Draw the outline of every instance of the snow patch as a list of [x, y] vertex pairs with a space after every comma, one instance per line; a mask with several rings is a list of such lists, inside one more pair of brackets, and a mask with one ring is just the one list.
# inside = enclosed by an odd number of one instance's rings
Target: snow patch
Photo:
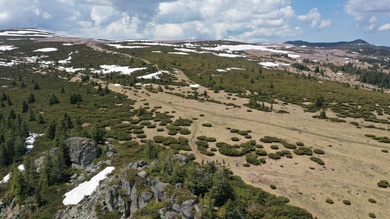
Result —
[[150, 46], [125, 46], [118, 44], [106, 44], [106, 45], [117, 48], [118, 49], [134, 49], [143, 48], [147, 48]]
[[114, 167], [106, 167], [106, 168], [95, 176], [89, 181], [82, 183], [78, 186], [72, 190], [66, 193], [63, 202], [64, 205], [75, 205], [79, 203], [85, 196], [89, 196], [90, 195], [95, 191], [98, 186], [100, 181], [106, 178], [108, 174], [109, 174], [116, 168]]
[[286, 66], [290, 66], [290, 64], [283, 63], [273, 62], [260, 62], [259, 64], [265, 67], [271, 67]]
[[219, 72], [227, 72], [233, 70], [246, 70], [244, 68], [240, 68], [232, 67], [232, 68], [218, 69], [216, 70]]
[[156, 78], [154, 79], [159, 79], [158, 75], [160, 75], [164, 73], [169, 73], [168, 71], [160, 70], [160, 71], [146, 75], [137, 77], [139, 79], [151, 79]]
[[0, 47], [0, 51], [10, 51], [16, 49], [18, 49], [18, 47], [14, 47], [13, 45], [3, 45], [1, 46]]
[[26, 138], [25, 142], [26, 146], [27, 149], [30, 150], [34, 147], [34, 143], [37, 137], [40, 137], [44, 135], [45, 134], [42, 134], [30, 133], [30, 136]]
[[58, 50], [59, 49], [55, 48], [49, 47], [51, 48], [43, 48], [32, 51], [34, 52], [53, 52]]
[[61, 71], [66, 71], [68, 73], [75, 73], [77, 72], [86, 70], [85, 68], [81, 68], [67, 67], [60, 66], [58, 69]]
[[120, 72], [120, 73], [128, 75], [136, 71], [145, 70], [146, 68], [147, 67], [135, 68], [130, 68], [127, 66], [108, 65], [101, 65], [99, 66], [103, 69], [101, 70], [95, 70], [94, 73], [101, 73], [106, 74], [116, 72]]
[[198, 84], [192, 84], [191, 83], [190, 88], [196, 89], [200, 87], [200, 85]]
[[189, 53], [183, 52], [168, 52], [168, 54], [181, 55], [189, 55]]

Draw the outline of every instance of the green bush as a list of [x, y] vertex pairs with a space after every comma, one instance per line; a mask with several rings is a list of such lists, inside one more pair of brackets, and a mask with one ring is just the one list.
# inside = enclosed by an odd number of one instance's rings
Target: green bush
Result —
[[376, 218], [376, 215], [373, 213], [369, 213], [369, 217], [372, 218]]
[[351, 202], [348, 200], [343, 200], [343, 203], [346, 205], [351, 205]]
[[259, 144], [256, 144], [255, 147], [258, 148], [264, 148], [264, 146]]
[[299, 146], [304, 146], [304, 143], [302, 142], [296, 142], [296, 145]]
[[282, 144], [285, 148], [290, 149], [295, 149], [298, 147], [296, 145], [288, 143], [284, 141], [283, 140]]
[[206, 141], [209, 142], [216, 142], [216, 138], [214, 137], [207, 137]]
[[388, 153], [388, 150], [386, 149], [382, 149], [381, 152], [386, 153]]
[[168, 133], [168, 135], [176, 135], [177, 133], [177, 131], [175, 130], [169, 130]]
[[259, 165], [260, 164], [260, 160], [259, 162], [257, 155], [253, 153], [249, 153], [247, 154], [246, 155], [246, 161], [251, 164], [255, 165]]
[[325, 165], [325, 164], [320, 158], [314, 157], [310, 157], [310, 159], [320, 165]]
[[217, 148], [212, 148], [210, 149], [213, 153], [214, 152], [218, 151]]
[[259, 156], [267, 156], [267, 152], [264, 150], [263, 150], [259, 149], [261, 150], [256, 150], [255, 153]]
[[218, 142], [217, 141], [216, 146], [219, 148], [223, 146], [227, 146], [229, 144], [225, 142]]
[[248, 135], [248, 132], [244, 130], [241, 130], [237, 133], [240, 135], [244, 136]]
[[224, 145], [219, 148], [219, 152], [224, 155], [229, 156], [242, 156], [242, 155], [241, 151], [238, 151], [238, 150], [234, 148], [235, 147], [227, 144], [225, 145]]
[[164, 128], [157, 128], [157, 132], [163, 132], [164, 130]]
[[282, 141], [281, 139], [274, 137], [268, 136], [266, 136], [260, 139], [260, 141], [264, 143], [278, 143]]
[[367, 200], [371, 203], [377, 203], [375, 199], [371, 198], [370, 198]]
[[236, 142], [240, 140], [238, 137], [231, 137], [231, 140]]
[[320, 149], [314, 149], [313, 152], [317, 154], [321, 154], [321, 155], [326, 153], [322, 150]]
[[276, 145], [271, 145], [271, 149], [276, 150], [278, 150], [280, 148]]
[[269, 156], [268, 157], [275, 160], [281, 159], [281, 156], [275, 153], [271, 153], [267, 155]]
[[138, 138], [142, 139], [147, 137], [146, 134], [138, 134], [137, 136], [136, 134], [137, 138]]
[[271, 183], [270, 188], [274, 190], [276, 189], [276, 186], [273, 184], [272, 185]]
[[243, 166], [246, 167], [250, 167], [250, 164], [248, 163], [244, 163]]
[[210, 123], [203, 123], [202, 126], [207, 127], [212, 127], [212, 124]]
[[192, 134], [190, 133], [192, 132], [187, 129], [183, 129], [178, 132], [182, 135], [187, 135]]
[[199, 147], [209, 148], [208, 147], [208, 143], [205, 141], [196, 141], [195, 144]]
[[153, 139], [155, 143], [162, 143], [165, 139], [165, 137], [161, 136], [154, 136]]
[[311, 156], [312, 154], [312, 150], [310, 148], [306, 147], [300, 147], [296, 149], [295, 148], [293, 152], [297, 155], [306, 155]]
[[207, 139], [207, 137], [205, 136], [199, 136], [198, 135], [197, 140], [204, 141], [208, 140]]
[[386, 180], [381, 180], [377, 183], [378, 187], [384, 188], [388, 188], [390, 186], [388, 181]]
[[326, 199], [326, 203], [330, 204], [334, 204], [334, 201], [332, 199], [328, 198]]

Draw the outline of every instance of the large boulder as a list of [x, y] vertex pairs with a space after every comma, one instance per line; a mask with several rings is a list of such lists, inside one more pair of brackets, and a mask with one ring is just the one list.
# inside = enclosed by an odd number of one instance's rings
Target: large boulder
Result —
[[94, 159], [98, 157], [101, 153], [101, 151], [97, 144], [94, 140], [87, 138], [77, 137], [68, 138], [65, 142], [69, 150], [70, 161], [75, 164], [83, 166], [87, 166], [91, 164], [93, 160]]

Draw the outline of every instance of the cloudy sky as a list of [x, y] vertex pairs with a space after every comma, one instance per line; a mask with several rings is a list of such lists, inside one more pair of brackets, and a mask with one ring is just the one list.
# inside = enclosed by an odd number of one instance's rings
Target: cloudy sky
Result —
[[390, 46], [390, 0], [0, 0], [0, 29], [4, 29], [20, 27], [31, 27], [40, 28], [72, 36], [113, 39], [224, 39], [248, 42], [282, 42], [287, 40], [328, 41], [353, 40], [361, 38], [373, 44]]

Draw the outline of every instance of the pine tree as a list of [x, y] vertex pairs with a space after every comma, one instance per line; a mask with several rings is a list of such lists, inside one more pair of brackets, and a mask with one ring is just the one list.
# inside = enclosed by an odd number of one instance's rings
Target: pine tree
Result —
[[24, 113], [26, 113], [28, 111], [29, 107], [26, 101], [24, 99], [22, 103], [22, 108], [21, 112]]
[[12, 175], [10, 181], [10, 189], [11, 193], [15, 198], [18, 204], [22, 204], [23, 203], [26, 196], [26, 183], [20, 171], [15, 167], [12, 173]]
[[32, 93], [28, 96], [28, 100], [27, 100], [29, 104], [34, 103], [36, 101], [35, 97]]

